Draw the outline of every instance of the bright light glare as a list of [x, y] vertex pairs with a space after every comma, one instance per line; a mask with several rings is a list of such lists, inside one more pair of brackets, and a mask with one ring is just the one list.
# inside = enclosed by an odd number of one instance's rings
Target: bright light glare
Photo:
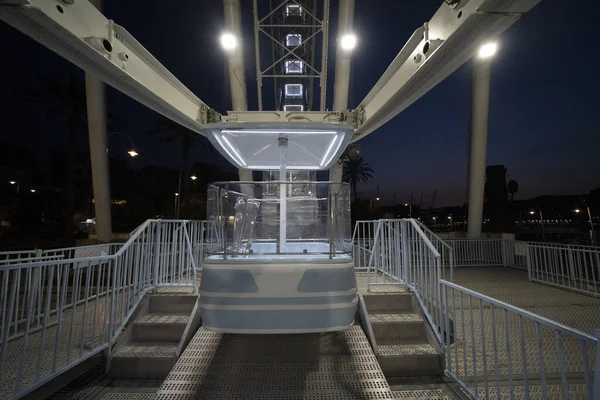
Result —
[[498, 45], [497, 47], [497, 43], [493, 42], [491, 43], [487, 43], [481, 46], [479, 50], [478, 55], [480, 58], [489, 58], [495, 55], [497, 51]]
[[12, 185], [15, 185], [16, 183], [16, 181], [10, 181], [8, 182]]
[[345, 34], [341, 39], [340, 44], [343, 50], [350, 51], [354, 49], [356, 47], [357, 43], [357, 39], [355, 35], [353, 34]]
[[197, 178], [197, 176], [193, 175], [192, 174], [191, 178], [194, 182]]
[[36, 189], [30, 189], [31, 192], [34, 193], [36, 192]]
[[448, 219], [451, 220], [452, 220], [452, 216], [448, 216]]
[[578, 213], [582, 210], [578, 209], [575, 209], [574, 212], [576, 213]]
[[227, 51], [231, 51], [235, 49], [237, 46], [237, 40], [235, 36], [231, 33], [227, 32], [228, 33], [223, 33], [220, 38], [220, 42], [223, 49]]
[[135, 157], [139, 155], [139, 153], [134, 149], [132, 149], [128, 151], [128, 153], [131, 157]]
[[179, 193], [175, 193], [175, 196], [179, 196]]
[[531, 211], [529, 212], [531, 215], [535, 214], [535, 211]]
[[381, 199], [378, 197], [377, 196], [376, 201], [379, 201]]
[[329, 157], [330, 153], [334, 147], [334, 145], [340, 136], [337, 136], [337, 134], [331, 142], [327, 150], [324, 155], [320, 165], [321, 169], [324, 165], [328, 164], [331, 159], [335, 153], [336, 152], [333, 153], [331, 157]]

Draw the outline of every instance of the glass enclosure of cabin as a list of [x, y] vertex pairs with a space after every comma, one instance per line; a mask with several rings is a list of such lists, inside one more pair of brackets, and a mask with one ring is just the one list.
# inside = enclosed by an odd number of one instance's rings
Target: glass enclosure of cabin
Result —
[[346, 259], [351, 258], [352, 247], [351, 238], [350, 195], [349, 185], [345, 183], [337, 183], [306, 181], [293, 178], [289, 181], [245, 182], [219, 182], [209, 185], [207, 196], [207, 216], [208, 224], [206, 234], [211, 245], [205, 250], [208, 260], [269, 260]]

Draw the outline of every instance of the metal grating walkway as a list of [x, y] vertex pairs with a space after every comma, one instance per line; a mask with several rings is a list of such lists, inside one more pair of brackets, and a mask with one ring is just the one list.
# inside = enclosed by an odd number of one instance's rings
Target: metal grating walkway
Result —
[[290, 400], [297, 399], [316, 400], [395, 399], [364, 334], [358, 325], [343, 332], [296, 335], [240, 335], [213, 333], [201, 327], [159, 390], [156, 399], [171, 400], [213, 399], [220, 400], [247, 399], [267, 399]]

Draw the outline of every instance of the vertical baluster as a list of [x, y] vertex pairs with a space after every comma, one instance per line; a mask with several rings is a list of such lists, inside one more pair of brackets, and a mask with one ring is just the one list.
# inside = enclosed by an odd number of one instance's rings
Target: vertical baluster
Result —
[[73, 267], [77, 269], [74, 270], [74, 281], [71, 298], [72, 300], [71, 318], [71, 322], [69, 334], [67, 356], [67, 366], [70, 362], [70, 358], [72, 346], [72, 340], [75, 327], [75, 321], [77, 317], [77, 305], [79, 290], [79, 284], [82, 267], [76, 266], [76, 263], [72, 263]]
[[35, 267], [28, 269], [31, 271], [30, 278], [28, 282], [28, 287], [27, 310], [25, 318], [26, 322], [22, 340], [21, 352], [18, 371], [15, 386], [15, 393], [20, 392], [27, 351], [28, 346], [30, 325], [33, 313], [35, 309], [37, 290], [36, 290], [40, 267]]
[[510, 397], [511, 400], [514, 400], [514, 389], [512, 369], [512, 359], [510, 343], [510, 334], [508, 320], [508, 311], [505, 309], [503, 309], [504, 313], [504, 322], [505, 338], [505, 342], [507, 358], [507, 366], [509, 383]]
[[[4, 325], [8, 329], [3, 333], [2, 342], [2, 346], [0, 356], [0, 382], [4, 376], [4, 370], [5, 358], [10, 334], [9, 333], [9, 328], [12, 320], [15, 307], [15, 303], [17, 292], [19, 289], [17, 284], [19, 280], [15, 277], [21, 272], [16, 268], [13, 273], [13, 278], [10, 293], [10, 298], [8, 302], [8, 309], [5, 315], [6, 315]], [[11, 270], [7, 270], [6, 273], [9, 274]]]
[[46, 294], [45, 307], [44, 316], [43, 314], [42, 330], [39, 350], [38, 352], [36, 370], [36, 375], [35, 382], [39, 381], [40, 377], [41, 369], [41, 362], [45, 357], [44, 351], [46, 338], [46, 334], [48, 321], [50, 310], [52, 290], [52, 283], [54, 276], [55, 265], [51, 265], [48, 275]]
[[[483, 303], [482, 299], [479, 299], [480, 322], [481, 328], [481, 340], [483, 372], [483, 377], [484, 385], [485, 389], [486, 399], [490, 399], [489, 398], [488, 371], [487, 370], [486, 343], [485, 338], [485, 328], [483, 312]], [[497, 392], [498, 400], [501, 400], [501, 395], [499, 391]], [[496, 378], [498, 375], [497, 370], [495, 372]], [[494, 347], [495, 345], [495, 337], [494, 339]]]
[[530, 400], [528, 379], [528, 375], [526, 355], [525, 343], [524, 334], [522, 314], [517, 314], [518, 322], [519, 336], [521, 352], [522, 369], [525, 397], [526, 400]]
[[472, 296], [470, 295], [468, 296], [469, 300], [470, 324], [471, 330], [471, 349], [472, 357], [473, 373], [475, 392], [479, 391], [478, 390], [477, 359], [476, 355], [475, 338], [474, 325], [475, 323], [473, 311]]
[[90, 261], [90, 265], [87, 267], [85, 284], [84, 293], [83, 317], [82, 330], [80, 340], [80, 347], [79, 356], [81, 359], [83, 352], [85, 341], [85, 337], [87, 325], [87, 320], [88, 306], [90, 294], [90, 282], [93, 276], [94, 267]]
[[67, 287], [69, 276], [69, 268], [70, 264], [64, 263], [64, 268], [62, 272], [62, 291], [59, 304], [58, 305], [58, 312], [57, 319], [58, 323], [56, 333], [54, 349], [53, 357], [52, 374], [56, 371], [58, 357], [57, 356], [59, 348], [59, 344], [61, 340], [62, 323], [63, 309], [67, 306], [65, 305], [66, 301]]
[[541, 335], [541, 328], [540, 323], [536, 321], [535, 324], [536, 341], [538, 350], [538, 358], [540, 370], [542, 390], [542, 398], [547, 399], [548, 397], [546, 379], [544, 367], [544, 359], [542, 342]]

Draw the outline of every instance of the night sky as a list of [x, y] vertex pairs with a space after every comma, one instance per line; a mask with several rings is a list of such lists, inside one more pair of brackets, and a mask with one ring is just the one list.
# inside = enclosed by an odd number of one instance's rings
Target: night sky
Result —
[[[600, 185], [600, 81], [597, 70], [598, 47], [595, 31], [600, 5], [591, 0], [574, 0], [570, 2], [545, 0], [501, 36], [499, 53], [494, 61], [488, 148], [488, 164], [505, 164], [510, 177], [521, 184], [516, 200], [546, 194], [584, 194]], [[467, 197], [467, 162], [471, 83], [471, 67], [468, 63], [392, 121], [360, 142], [363, 155], [375, 171], [375, 180], [358, 188], [360, 193], [375, 196], [378, 185], [384, 202], [407, 201], [412, 191], [417, 198], [424, 191], [424, 205], [429, 206], [434, 189], [438, 192], [436, 206], [463, 204]], [[105, 16], [124, 27], [203, 101], [224, 114], [230, 106], [229, 90], [224, 84], [225, 59], [217, 38], [223, 29], [222, 5], [220, 1], [179, 0], [168, 3], [171, 9], [165, 10], [165, 2], [154, 0], [105, 0]], [[47, 150], [63, 148], [66, 136], [64, 123], [40, 109], [14, 100], [18, 88], [34, 86], [39, 74], [65, 74], [74, 69], [69, 63], [0, 21], [3, 55], [0, 65], [0, 111], [2, 139], [29, 146], [43, 164]], [[421, 0], [417, 2], [357, 0], [355, 28], [360, 41], [354, 55], [351, 79], [350, 108], [358, 105], [416, 28], [429, 19], [441, 5], [442, 0]], [[141, 155], [132, 162], [134, 166], [153, 164], [179, 166], [179, 147], [175, 144], [164, 146], [145, 134], [158, 117], [154, 112], [111, 89], [108, 93], [109, 111], [124, 121], [118, 128], [132, 136]], [[250, 0], [242, 0], [249, 107], [256, 110], [256, 96], [251, 9]], [[199, 146], [192, 153], [193, 161], [226, 164], [222, 158], [205, 153]], [[124, 153], [129, 144], [116, 135], [109, 143], [111, 154]], [[331, 31], [335, 32], [335, 10], [334, 6]], [[328, 82], [333, 86], [333, 72], [331, 68]], [[79, 148], [85, 151], [86, 141], [82, 140]], [[331, 67], [335, 56], [330, 53]]]

